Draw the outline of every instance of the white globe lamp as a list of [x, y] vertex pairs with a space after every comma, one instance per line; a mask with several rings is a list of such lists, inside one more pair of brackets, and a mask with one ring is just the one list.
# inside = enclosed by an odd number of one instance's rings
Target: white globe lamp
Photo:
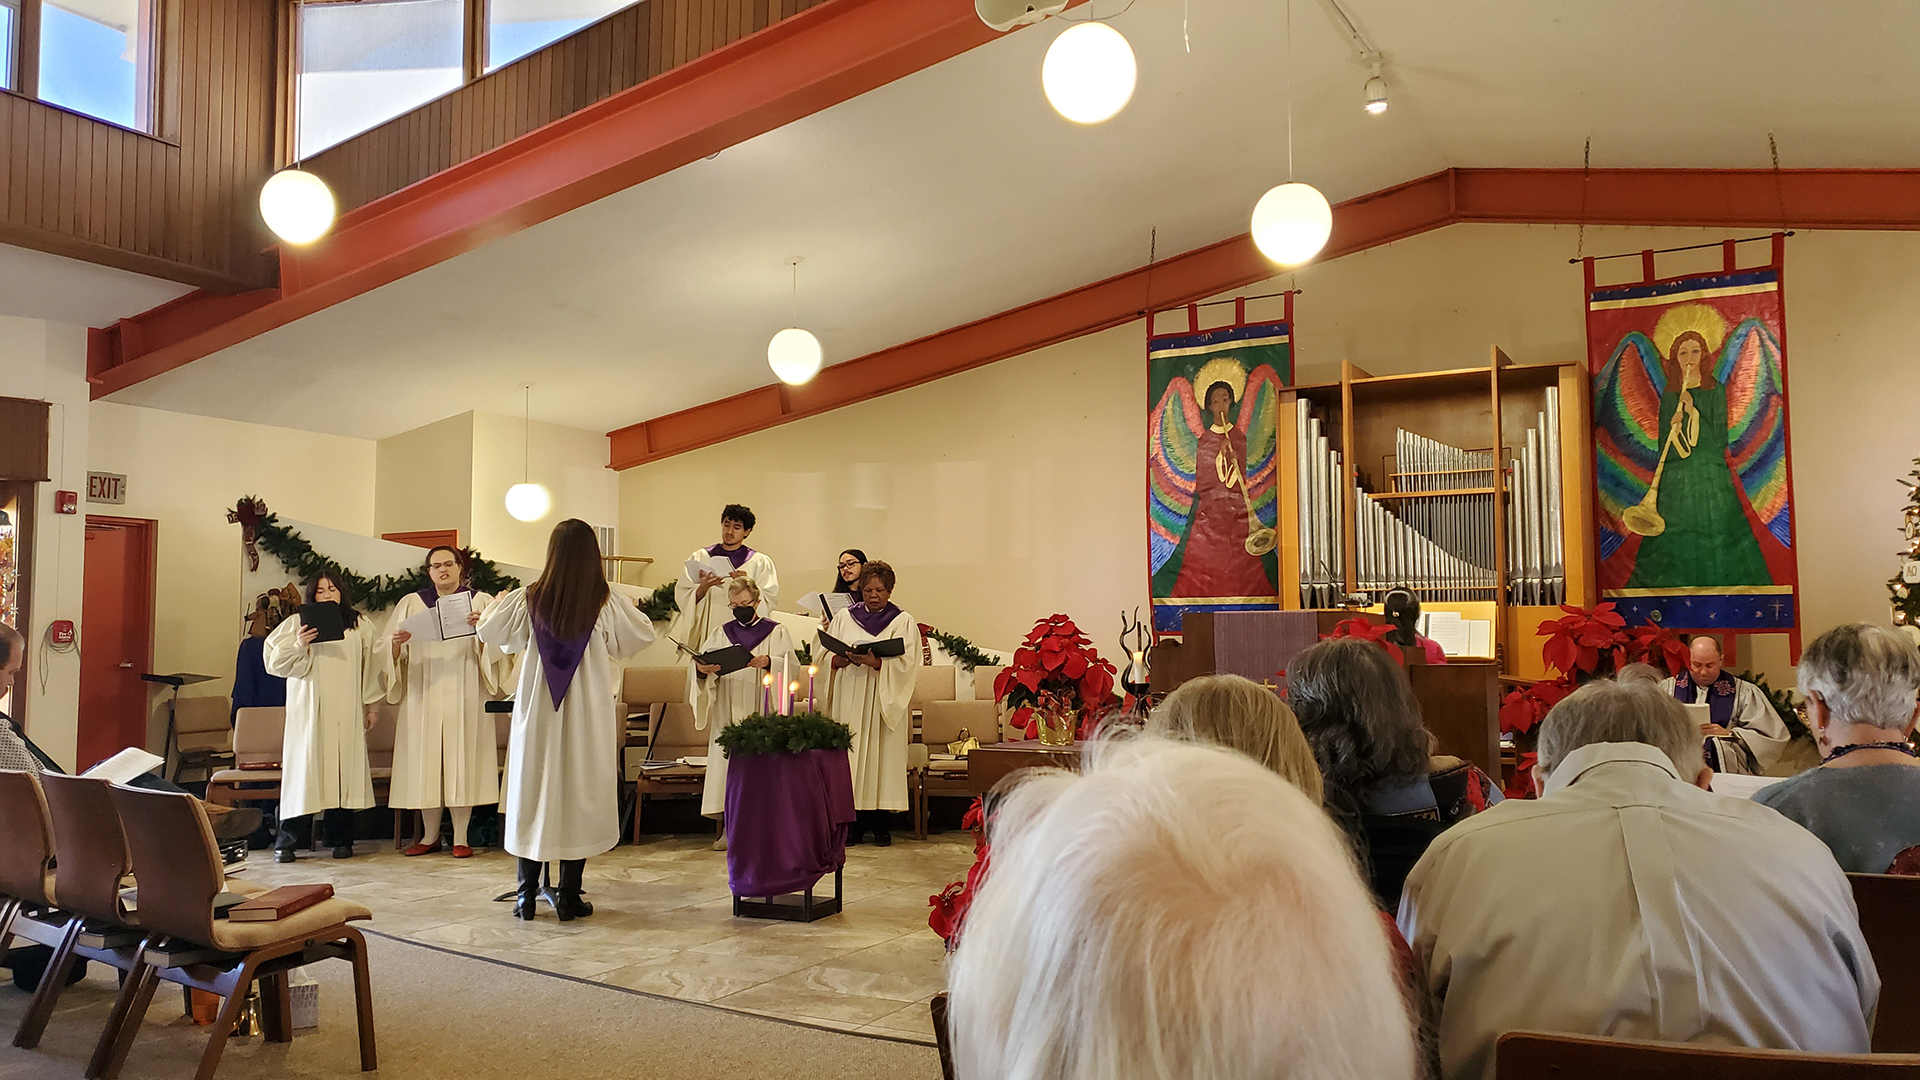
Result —
[[505, 497], [505, 505], [509, 514], [517, 520], [524, 522], [534, 522], [546, 516], [551, 506], [551, 500], [548, 492], [542, 485], [524, 482], [510, 486]]
[[1058, 35], [1049, 48], [1042, 65], [1042, 86], [1049, 103], [1066, 119], [1081, 124], [1097, 124], [1113, 117], [1127, 105], [1135, 89], [1138, 71], [1134, 53], [1125, 37], [1105, 22], [1079, 22]]
[[768, 363], [776, 376], [784, 383], [797, 386], [807, 383], [817, 374], [822, 365], [823, 355], [821, 344], [815, 336], [807, 330], [796, 327], [790, 327], [780, 331], [771, 338], [767, 348]]
[[336, 218], [337, 206], [331, 189], [316, 175], [297, 169], [286, 169], [276, 173], [265, 182], [260, 193], [260, 209], [264, 220], [273, 233], [289, 244], [302, 246], [314, 242], [329, 231]]
[[1316, 188], [1304, 183], [1291, 182], [1271, 188], [1258, 202], [1252, 214], [1251, 231], [1255, 244], [1266, 257], [1284, 267], [1304, 264], [1322, 249], [1330, 236], [1332, 218], [1330, 204]]

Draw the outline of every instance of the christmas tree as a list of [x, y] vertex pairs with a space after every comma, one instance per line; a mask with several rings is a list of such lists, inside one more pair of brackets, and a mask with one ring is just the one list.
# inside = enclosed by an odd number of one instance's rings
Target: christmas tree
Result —
[[1903, 510], [1903, 530], [1905, 541], [1899, 572], [1888, 580], [1892, 622], [1920, 644], [1920, 459], [1914, 459], [1915, 469], [1908, 474], [1911, 479], [1897, 480], [1908, 490], [1908, 503]]

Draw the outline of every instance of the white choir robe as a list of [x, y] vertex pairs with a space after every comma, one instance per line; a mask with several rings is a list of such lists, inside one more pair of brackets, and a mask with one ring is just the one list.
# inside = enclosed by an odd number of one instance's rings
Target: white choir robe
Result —
[[854, 620], [849, 610], [836, 615], [826, 633], [852, 646], [895, 637], [907, 641], [903, 656], [882, 659], [879, 671], [854, 662], [834, 673], [827, 715], [851, 728], [853, 735], [850, 757], [856, 810], [908, 810], [907, 761], [911, 732], [910, 705], [922, 659], [918, 623], [904, 610], [878, 634], [870, 634]]
[[[1735, 702], [1727, 726], [1732, 734], [1726, 737], [1709, 737], [1722, 743], [1737, 742], [1740, 746], [1722, 747], [1718, 756], [1726, 772], [1744, 772], [1747, 763], [1738, 751], [1742, 746], [1752, 754], [1759, 775], [1765, 775], [1780, 758], [1791, 739], [1791, 732], [1757, 685], [1734, 676]], [[1710, 688], [1695, 686], [1692, 704], [1708, 704]], [[1669, 678], [1660, 683], [1662, 693], [1673, 697], [1677, 680]]]
[[609, 851], [619, 840], [620, 749], [624, 738], [624, 713], [617, 705], [614, 661], [634, 656], [654, 640], [654, 628], [633, 602], [614, 592], [602, 606], [575, 675], [558, 708], [554, 706], [534, 636], [524, 588], [505, 593], [489, 607], [477, 629], [480, 639], [508, 654], [522, 654], [515, 689], [508, 759], [500, 805], [504, 815], [504, 848], [516, 857], [545, 862], [582, 859]]
[[267, 672], [286, 679], [286, 715], [281, 762], [281, 796], [279, 814], [283, 821], [331, 808], [364, 809], [376, 805], [364, 729], [367, 706], [386, 698], [390, 670], [383, 640], [371, 618], [363, 614], [355, 626], [346, 628], [342, 640], [304, 644], [299, 639], [301, 624], [297, 614], [282, 621], [265, 641], [263, 657]]
[[[481, 806], [499, 801], [499, 765], [494, 717], [484, 711], [485, 702], [508, 689], [513, 657], [481, 641], [477, 635], [446, 640], [417, 636], [394, 648], [394, 672], [388, 698], [399, 706], [389, 804], [394, 808], [423, 809]], [[408, 594], [397, 603], [388, 622], [387, 642], [402, 622], [428, 609], [417, 594]], [[493, 601], [488, 593], [474, 591], [471, 600], [473, 610], [482, 614]]]
[[[732, 617], [726, 583], [714, 585], [696, 605], [694, 597], [698, 590], [698, 581], [689, 575], [683, 563], [675, 590], [675, 599], [679, 612], [671, 626], [670, 635], [688, 648], [696, 648]], [[779, 589], [777, 573], [770, 556], [749, 547], [752, 553], [739, 568], [760, 587], [759, 613], [763, 618], [773, 612]], [[688, 558], [707, 557], [711, 548], [700, 548], [691, 553]]]
[[[767, 671], [752, 667], [724, 675], [702, 678], [689, 663], [689, 696], [697, 728], [709, 731], [710, 740], [701, 807], [702, 815], [718, 819], [725, 813], [726, 759], [717, 741], [722, 729], [760, 711], [765, 689], [761, 680]], [[778, 678], [783, 658], [789, 662], [789, 672], [805, 670], [792, 659], [791, 637], [788, 630], [778, 623], [753, 651], [755, 656], [769, 656], [773, 675]], [[732, 646], [723, 625], [712, 632], [698, 651], [705, 653]]]

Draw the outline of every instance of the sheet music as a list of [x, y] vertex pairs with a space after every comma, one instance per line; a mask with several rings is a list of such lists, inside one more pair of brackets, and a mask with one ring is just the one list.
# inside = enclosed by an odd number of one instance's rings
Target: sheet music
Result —
[[163, 764], [165, 759], [138, 748], [128, 747], [88, 769], [81, 775], [86, 778], [103, 779], [115, 784], [123, 785]]
[[434, 610], [438, 613], [438, 632], [442, 641], [476, 636], [476, 628], [467, 624], [467, 620], [472, 611], [472, 593], [461, 591], [440, 598]]
[[1494, 655], [1492, 643], [1492, 620], [1466, 620], [1466, 626], [1468, 633], [1468, 650], [1466, 655], [1473, 657], [1490, 657]]
[[801, 611], [819, 618], [830, 618], [850, 607], [853, 600], [853, 593], [841, 593], [813, 592], [803, 595], [798, 604]]
[[718, 577], [725, 578], [731, 575], [734, 569], [730, 561], [724, 558], [707, 554], [703, 552], [688, 559], [684, 565], [684, 570], [689, 580], [698, 582], [703, 571]]
[[1435, 611], [1427, 614], [1427, 636], [1440, 646], [1445, 654], [1450, 657], [1468, 654], [1469, 641], [1468, 630], [1462, 617], [1457, 612]]
[[414, 638], [428, 640], [438, 640], [440, 633], [439, 618], [435, 609], [424, 608], [413, 616], [401, 621], [390, 629], [389, 637], [402, 631], [409, 633]]
[[1711, 790], [1715, 793], [1745, 799], [1749, 799], [1761, 789], [1780, 782], [1781, 777], [1753, 776], [1723, 773], [1714, 773], [1711, 782]]

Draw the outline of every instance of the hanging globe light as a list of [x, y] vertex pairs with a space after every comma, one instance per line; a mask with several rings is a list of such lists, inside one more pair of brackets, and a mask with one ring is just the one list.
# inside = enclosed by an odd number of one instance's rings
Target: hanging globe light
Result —
[[534, 483], [524, 482], [510, 486], [505, 497], [505, 506], [511, 516], [522, 522], [536, 521], [546, 516], [551, 506], [551, 499], [544, 486]]
[[1136, 86], [1137, 68], [1134, 53], [1124, 36], [1105, 22], [1088, 21], [1075, 24], [1057, 36], [1047, 51], [1042, 68], [1042, 87], [1050, 104], [1066, 119], [1081, 124], [1098, 124], [1117, 114], [1129, 101]]
[[1255, 244], [1266, 257], [1284, 266], [1304, 264], [1322, 249], [1330, 236], [1332, 221], [1331, 208], [1325, 197], [1315, 188], [1305, 183], [1289, 182], [1270, 189], [1257, 203], [1252, 215], [1251, 232]]
[[796, 327], [790, 327], [780, 331], [772, 337], [767, 348], [768, 362], [775, 375], [782, 381], [790, 385], [801, 385], [811, 380], [822, 366], [823, 352], [820, 342], [810, 331]]
[[266, 181], [260, 192], [260, 210], [268, 228], [285, 242], [296, 245], [310, 244], [328, 232], [335, 220], [337, 208], [333, 194], [325, 182], [315, 175], [296, 168], [278, 171]]

